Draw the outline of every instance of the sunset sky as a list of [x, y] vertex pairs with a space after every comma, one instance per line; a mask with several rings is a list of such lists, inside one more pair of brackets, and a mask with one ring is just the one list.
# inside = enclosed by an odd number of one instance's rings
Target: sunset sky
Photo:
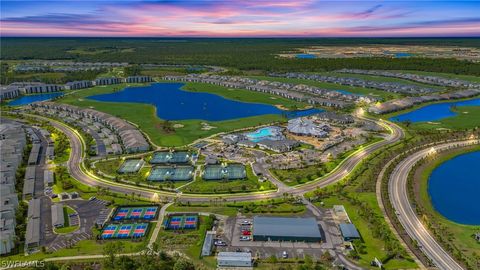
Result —
[[223, 1], [198, 0], [194, 1], [132, 1], [128, 0], [112, 1], [7, 1], [1, 0], [1, 36], [88, 36], [111, 37], [243, 37], [360, 37], [405, 36], [409, 37], [426, 36], [480, 36], [480, 1], [317, 1], [309, 0], [287, 1], [277, 0], [241, 1], [237, 0]]

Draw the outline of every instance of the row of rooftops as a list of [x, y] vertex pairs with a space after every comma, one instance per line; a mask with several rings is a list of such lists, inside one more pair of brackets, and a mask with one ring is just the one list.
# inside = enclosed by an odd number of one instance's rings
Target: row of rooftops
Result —
[[372, 88], [382, 90], [388, 92], [400, 93], [412, 95], [420, 94], [425, 93], [429, 93], [438, 92], [439, 90], [434, 88], [424, 87], [412, 84], [406, 84], [394, 82], [376, 81], [368, 80], [352, 77], [343, 77], [329, 76], [317, 74], [291, 73], [286, 73], [282, 74], [276, 73], [271, 73], [270, 76], [310, 80], [344, 85], [357, 87], [361, 87]]
[[306, 85], [255, 79], [235, 76], [207, 75], [208, 74], [190, 74], [183, 76], [164, 76], [165, 81], [166, 80], [207, 83], [226, 87], [243, 89], [260, 92], [268, 93], [281, 96], [285, 98], [306, 102], [312, 104], [316, 104], [324, 106], [344, 108], [353, 102], [372, 102], [376, 100], [375, 98], [367, 96], [351, 95], [341, 93], [337, 91]]
[[99, 122], [108, 127], [119, 135], [125, 149], [127, 153], [141, 152], [148, 151], [150, 147], [149, 143], [146, 140], [141, 132], [131, 124], [124, 120], [106, 113], [101, 112], [93, 109], [86, 109], [71, 105], [51, 102], [37, 102], [29, 105], [34, 108], [43, 108], [61, 112], [62, 111], [82, 117], [89, 118], [96, 122]]
[[3, 118], [0, 127], [0, 180], [0, 239], [4, 242], [0, 246], [0, 254], [6, 254], [11, 252], [15, 245], [15, 241], [16, 237], [15, 232], [16, 223], [15, 212], [17, 209], [19, 203], [15, 188], [16, 178], [16, 172], [22, 162], [23, 154], [27, 143], [25, 133], [21, 124], [12, 121], [12, 122], [3, 123]]
[[336, 72], [347, 73], [359, 74], [368, 75], [379, 76], [403, 79], [409, 80], [421, 83], [436, 85], [447, 87], [457, 87], [476, 88], [480, 88], [480, 84], [469, 81], [457, 79], [427, 75], [407, 73], [396, 72], [392, 71], [376, 70], [347, 69], [346, 69], [341, 69]]
[[106, 77], [98, 78], [92, 81], [87, 80], [68, 82], [64, 85], [56, 84], [49, 84], [38, 82], [15, 82], [10, 84], [6, 86], [0, 86], [0, 100], [11, 99], [15, 98], [23, 94], [41, 93], [56, 92], [64, 90], [72, 90], [86, 88], [91, 87], [95, 85], [105, 85], [118, 84], [123, 82], [130, 83], [140, 83], [151, 82], [154, 80], [149, 76], [130, 76], [126, 78]]
[[415, 105], [428, 102], [459, 99], [468, 98], [480, 95], [480, 90], [474, 89], [467, 90], [462, 90], [454, 92], [441, 94], [430, 95], [426, 96], [412, 97], [408, 97], [397, 99], [374, 105], [371, 105], [367, 111], [377, 114], [382, 114], [407, 109], [412, 107]]

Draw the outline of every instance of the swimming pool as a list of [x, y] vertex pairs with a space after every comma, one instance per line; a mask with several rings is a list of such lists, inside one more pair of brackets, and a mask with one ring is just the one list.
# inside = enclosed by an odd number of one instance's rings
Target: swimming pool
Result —
[[281, 128], [277, 127], [264, 127], [252, 132], [247, 133], [244, 135], [248, 138], [247, 139], [253, 142], [257, 142], [261, 141], [265, 139], [274, 140], [279, 140], [284, 138], [283, 134], [281, 132]]

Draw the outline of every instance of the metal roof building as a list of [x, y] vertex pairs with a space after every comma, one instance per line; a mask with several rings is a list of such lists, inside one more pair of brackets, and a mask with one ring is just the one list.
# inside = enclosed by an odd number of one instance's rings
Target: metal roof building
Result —
[[201, 256], [210, 256], [212, 253], [213, 246], [214, 242], [214, 238], [216, 234], [216, 231], [207, 231], [206, 234], [202, 249]]
[[63, 204], [52, 204], [51, 209], [52, 221], [52, 225], [55, 227], [62, 227], [66, 224], [65, 223], [63, 208]]
[[318, 224], [315, 218], [294, 218], [272, 217], [264, 217], [256, 216], [253, 221], [253, 241], [293, 241], [316, 242], [321, 241], [321, 235]]
[[252, 257], [251, 253], [245, 252], [219, 252], [217, 256], [217, 266], [220, 267], [252, 267]]
[[360, 239], [360, 235], [354, 224], [348, 223], [341, 223], [340, 226], [340, 230], [345, 241], [350, 241], [356, 239]]

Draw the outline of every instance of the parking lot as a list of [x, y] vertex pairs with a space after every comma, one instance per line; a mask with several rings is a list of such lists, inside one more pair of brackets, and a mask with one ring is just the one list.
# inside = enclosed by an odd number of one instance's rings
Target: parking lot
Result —
[[230, 220], [227, 228], [232, 232], [225, 235], [227, 246], [218, 246], [216, 251], [236, 251], [251, 252], [253, 256], [260, 258], [267, 258], [274, 256], [278, 258], [293, 257], [297, 257], [302, 258], [306, 254], [314, 258], [318, 258], [329, 248], [323, 243], [294, 242], [282, 241], [252, 241], [253, 224], [252, 226], [253, 220], [252, 218], [237, 217]]

